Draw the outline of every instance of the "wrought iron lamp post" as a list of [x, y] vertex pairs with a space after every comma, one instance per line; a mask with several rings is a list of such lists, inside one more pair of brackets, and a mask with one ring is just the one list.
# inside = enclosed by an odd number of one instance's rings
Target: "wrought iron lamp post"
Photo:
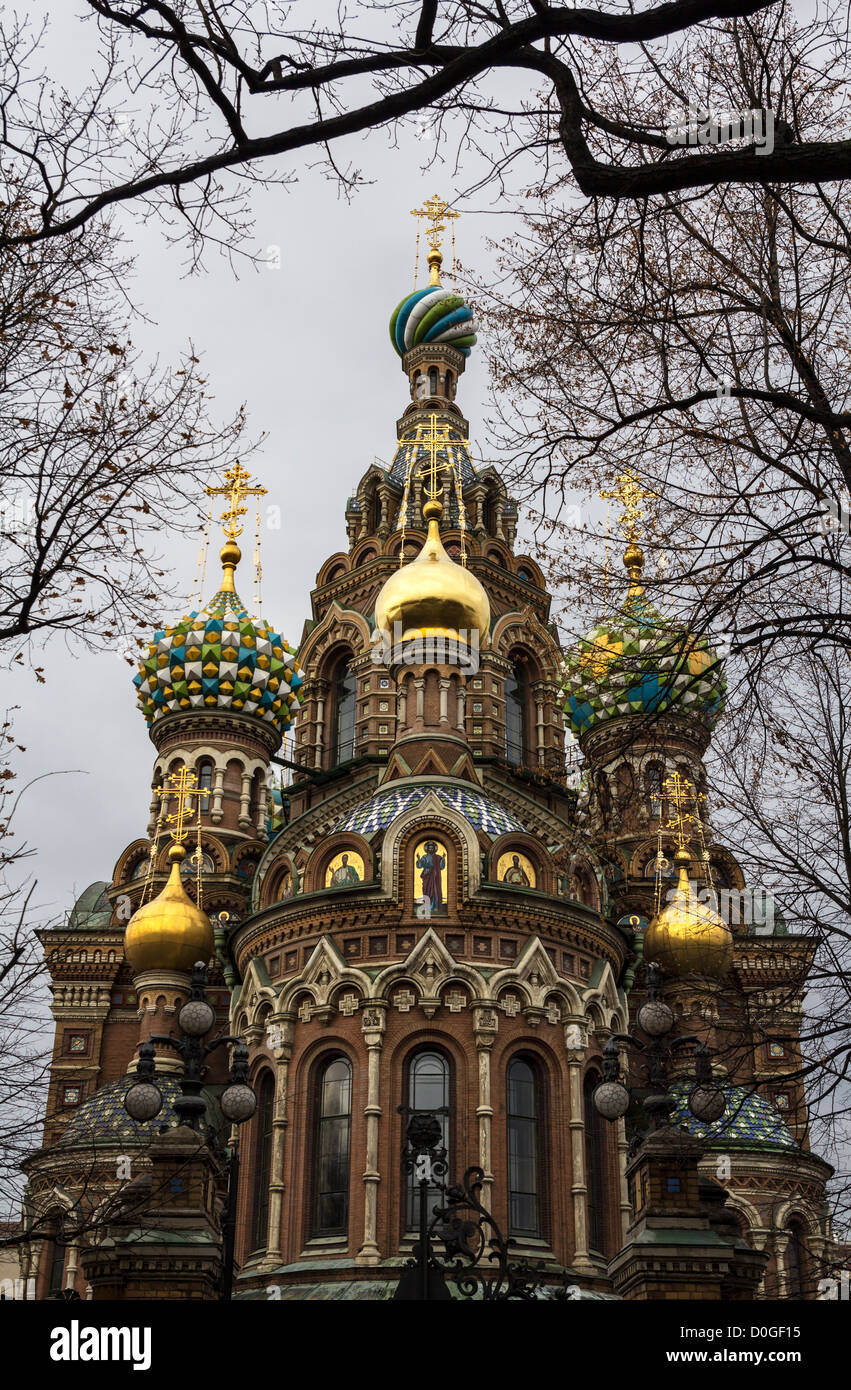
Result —
[[[221, 1046], [232, 1046], [230, 1082], [221, 1095], [220, 1104], [224, 1118], [237, 1127], [250, 1119], [256, 1111], [256, 1094], [248, 1082], [248, 1048], [239, 1037], [220, 1033], [208, 1043], [203, 1042], [215, 1023], [215, 1011], [206, 998], [207, 966], [199, 960], [191, 971], [189, 996], [176, 1017], [181, 1036], [155, 1035], [140, 1046], [136, 1080], [125, 1093], [124, 1106], [131, 1118], [138, 1122], [146, 1122], [155, 1118], [163, 1106], [163, 1094], [156, 1084], [156, 1044], [167, 1045], [179, 1054], [184, 1066], [179, 1080], [180, 1094], [173, 1107], [180, 1123], [200, 1133], [206, 1117], [207, 1103], [201, 1095], [207, 1057]], [[239, 1174], [238, 1131], [227, 1164], [228, 1181], [224, 1225], [222, 1299], [230, 1300], [232, 1293], [236, 1209]]]
[[637, 1025], [650, 1041], [644, 1042], [631, 1034], [612, 1034], [603, 1048], [603, 1079], [593, 1092], [593, 1101], [599, 1113], [611, 1122], [626, 1114], [631, 1101], [630, 1090], [621, 1078], [619, 1051], [619, 1043], [625, 1043], [643, 1054], [651, 1094], [643, 1099], [643, 1107], [650, 1116], [653, 1130], [669, 1125], [671, 1112], [676, 1108], [676, 1099], [669, 1094], [669, 1067], [672, 1057], [679, 1048], [694, 1044], [695, 1081], [688, 1098], [688, 1107], [694, 1117], [703, 1123], [713, 1123], [722, 1117], [726, 1106], [725, 1095], [713, 1078], [709, 1051], [694, 1033], [667, 1040], [674, 1025], [674, 1015], [670, 1008], [660, 997], [661, 971], [658, 965], [650, 963], [646, 972], [648, 997], [638, 1012]]

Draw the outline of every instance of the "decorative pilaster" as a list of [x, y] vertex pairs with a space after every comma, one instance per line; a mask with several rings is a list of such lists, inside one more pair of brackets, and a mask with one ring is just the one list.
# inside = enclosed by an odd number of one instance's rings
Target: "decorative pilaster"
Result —
[[492, 1006], [476, 1005], [473, 1009], [473, 1028], [477, 1052], [478, 1090], [477, 1120], [479, 1151], [479, 1164], [483, 1171], [483, 1200], [488, 1209], [492, 1207], [492, 1191], [494, 1179], [492, 1167], [492, 1132], [493, 1110], [491, 1090], [491, 1053], [498, 1029], [498, 1014]]
[[[585, 1131], [582, 1086], [582, 1069], [584, 1061], [584, 1050], [567, 1045], [569, 1112], [569, 1126], [571, 1142], [571, 1165], [572, 1173], [571, 1194], [573, 1207], [575, 1248], [571, 1265], [579, 1271], [597, 1272], [589, 1254], [587, 1222], [587, 1185], [585, 1167]], [[576, 1020], [566, 1024], [565, 1031], [566, 1044]]]
[[269, 1016], [268, 1024], [280, 1030], [277, 1038], [279, 1045], [273, 1049], [277, 1067], [269, 1189], [269, 1209], [266, 1248], [269, 1263], [279, 1263], [282, 1257], [281, 1240], [283, 1202], [285, 1190], [284, 1169], [286, 1134], [288, 1126], [288, 1076], [293, 1047], [293, 1016], [288, 1014], [274, 1014]]
[[371, 1004], [363, 1011], [362, 1028], [368, 1057], [367, 1076], [367, 1100], [364, 1112], [366, 1123], [366, 1150], [364, 1175], [364, 1230], [363, 1243], [355, 1258], [358, 1265], [375, 1265], [379, 1263], [380, 1254], [377, 1242], [377, 1215], [378, 1187], [381, 1179], [378, 1164], [380, 1119], [382, 1112], [380, 1101], [380, 1065], [386, 1021], [386, 1001], [379, 1005]]

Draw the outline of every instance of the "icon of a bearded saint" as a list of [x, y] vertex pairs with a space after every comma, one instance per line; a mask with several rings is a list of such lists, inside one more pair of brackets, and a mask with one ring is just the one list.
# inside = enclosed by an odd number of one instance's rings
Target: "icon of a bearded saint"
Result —
[[349, 855], [343, 852], [341, 865], [333, 871], [329, 886], [349, 886], [360, 881], [358, 872], [354, 867], [348, 863]]
[[523, 886], [530, 887], [530, 881], [523, 867], [520, 863], [518, 854], [513, 854], [512, 859], [512, 865], [507, 868], [503, 877], [503, 882]]
[[421, 870], [422, 884], [422, 895], [430, 900], [432, 913], [440, 912], [443, 908], [442, 885], [442, 871], [446, 865], [446, 857], [440, 853], [437, 842], [430, 840], [425, 843], [424, 851], [416, 861], [416, 868]]

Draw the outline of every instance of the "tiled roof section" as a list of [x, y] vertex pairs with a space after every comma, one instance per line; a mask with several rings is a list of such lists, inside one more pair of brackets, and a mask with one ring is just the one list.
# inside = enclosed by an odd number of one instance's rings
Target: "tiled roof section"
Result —
[[[164, 1127], [171, 1127], [178, 1122], [173, 1106], [180, 1093], [178, 1081], [172, 1077], [157, 1077], [155, 1083], [163, 1093], [163, 1107], [152, 1121], [141, 1123], [133, 1121], [124, 1108], [124, 1095], [136, 1076], [127, 1075], [100, 1088], [76, 1112], [66, 1126], [59, 1141], [59, 1146], [64, 1148], [122, 1144], [137, 1145], [148, 1142]], [[220, 1114], [215, 1098], [206, 1088], [203, 1093], [208, 1105], [208, 1122], [216, 1129]]]
[[73, 930], [94, 930], [109, 925], [112, 909], [107, 894], [109, 884], [104, 881], [97, 881], [90, 885], [79, 895], [69, 916], [67, 927]]
[[725, 1114], [719, 1121], [708, 1125], [697, 1121], [686, 1106], [690, 1089], [689, 1085], [677, 1084], [670, 1089], [677, 1102], [677, 1108], [671, 1115], [672, 1123], [687, 1130], [692, 1135], [706, 1142], [708, 1147], [713, 1148], [736, 1145], [797, 1151], [799, 1147], [775, 1105], [767, 1098], [745, 1087], [726, 1085], [722, 1087], [727, 1100]]
[[458, 787], [429, 784], [388, 789], [378, 793], [369, 800], [346, 814], [335, 826], [334, 833], [349, 831], [367, 835], [377, 830], [385, 828], [403, 812], [419, 804], [429, 791], [434, 791], [444, 805], [462, 815], [477, 829], [493, 837], [512, 831], [522, 832], [524, 828], [519, 820], [497, 802], [479, 792]]

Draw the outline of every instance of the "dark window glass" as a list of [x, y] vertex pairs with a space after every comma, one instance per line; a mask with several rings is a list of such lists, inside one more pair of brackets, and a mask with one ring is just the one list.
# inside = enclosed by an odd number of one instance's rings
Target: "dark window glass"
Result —
[[[206, 760], [201, 762], [198, 772], [198, 785], [200, 789], [211, 792], [213, 784], [213, 774], [214, 770], [212, 762]], [[209, 809], [210, 796], [201, 798], [202, 809]]]
[[335, 1057], [320, 1070], [318, 1085], [314, 1233], [324, 1235], [345, 1232], [347, 1228], [351, 1110], [351, 1065], [345, 1057]]
[[273, 1133], [274, 1101], [274, 1079], [267, 1071], [261, 1080], [258, 1093], [258, 1107], [255, 1121], [254, 1188], [252, 1221], [253, 1249], [266, 1249], [269, 1206], [269, 1187]]
[[787, 1227], [789, 1238], [786, 1253], [787, 1279], [788, 1285], [788, 1297], [799, 1299], [803, 1298], [804, 1294], [802, 1235], [800, 1227], [795, 1223]]
[[55, 1236], [52, 1244], [47, 1293], [49, 1297], [62, 1292], [64, 1288], [64, 1271], [67, 1248], [64, 1239], [64, 1223], [61, 1219], [57, 1222]]
[[438, 392], [438, 373], [436, 368], [431, 368], [429, 371], [429, 392], [430, 396], [436, 396]]
[[511, 1234], [537, 1236], [541, 1235], [539, 1207], [539, 1091], [535, 1069], [522, 1058], [515, 1058], [509, 1064], [507, 1078], [508, 1171], [509, 1177], [509, 1227]]
[[356, 679], [347, 665], [343, 664], [338, 669], [335, 682], [334, 711], [334, 730], [333, 745], [337, 764], [343, 763], [352, 759], [354, 755], [354, 746], [356, 703]]
[[516, 666], [505, 682], [505, 709], [506, 755], [508, 762], [517, 765], [522, 764], [526, 751], [526, 685], [524, 673]]
[[[431, 1052], [420, 1052], [410, 1060], [408, 1079], [408, 1105], [411, 1110], [435, 1112], [442, 1110], [448, 1112], [450, 1100], [450, 1079], [448, 1062], [442, 1054]], [[411, 1173], [407, 1180], [406, 1224], [408, 1230], [417, 1230], [419, 1223], [420, 1184]], [[449, 1151], [450, 1130], [448, 1113], [438, 1114], [442, 1132], [442, 1145]], [[442, 1189], [436, 1186], [429, 1186], [427, 1194], [428, 1212], [442, 1198]]]
[[605, 1122], [593, 1103], [593, 1093], [600, 1078], [590, 1074], [584, 1079], [584, 1094], [585, 1146], [588, 1225], [588, 1244], [590, 1249], [604, 1252], [605, 1234], [605, 1225], [603, 1199], [604, 1185], [603, 1165], [604, 1161], [604, 1149], [602, 1127]]

